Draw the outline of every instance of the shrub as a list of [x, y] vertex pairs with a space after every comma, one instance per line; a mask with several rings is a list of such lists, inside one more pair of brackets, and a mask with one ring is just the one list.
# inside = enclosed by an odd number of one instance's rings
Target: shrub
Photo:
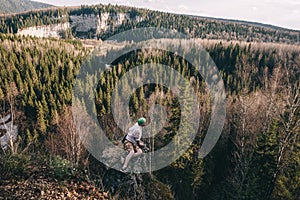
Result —
[[20, 154], [14, 154], [8, 153], [10, 154], [4, 154], [0, 155], [1, 177], [4, 179], [5, 178], [9, 178], [19, 176], [26, 176], [27, 174], [27, 168], [29, 164], [30, 160], [30, 158], [28, 155]]
[[53, 178], [54, 178], [60, 181], [67, 179], [71, 177], [72, 177], [72, 167], [71, 163], [67, 160], [59, 156], [55, 156], [51, 158], [50, 163], [50, 167], [53, 173]]

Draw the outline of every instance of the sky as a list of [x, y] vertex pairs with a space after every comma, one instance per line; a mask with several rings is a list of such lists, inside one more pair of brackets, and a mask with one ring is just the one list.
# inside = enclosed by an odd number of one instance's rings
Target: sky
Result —
[[250, 21], [253, 22], [259, 22], [297, 30], [300, 30], [300, 0], [34, 0], [58, 6], [87, 5], [98, 4], [109, 4], [107, 3], [122, 5], [133, 6], [174, 13], [189, 14], [201, 16]]

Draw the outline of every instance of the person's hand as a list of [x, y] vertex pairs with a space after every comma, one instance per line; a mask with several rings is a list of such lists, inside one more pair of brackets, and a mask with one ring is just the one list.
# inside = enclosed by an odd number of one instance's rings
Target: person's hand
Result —
[[138, 141], [138, 145], [141, 147], [144, 147], [145, 145], [142, 141]]

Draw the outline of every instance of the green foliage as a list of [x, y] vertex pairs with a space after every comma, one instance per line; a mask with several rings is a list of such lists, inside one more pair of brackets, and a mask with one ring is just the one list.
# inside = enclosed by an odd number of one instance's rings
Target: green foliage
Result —
[[30, 160], [29, 156], [22, 153], [17, 153], [15, 154], [9, 153], [5, 154], [1, 154], [0, 157], [0, 161], [1, 171], [0, 169], [1, 179], [2, 179], [14, 177], [23, 176], [27, 174], [27, 168], [29, 164], [29, 160]]
[[4, 94], [1, 88], [0, 89], [0, 101], [4, 99]]
[[55, 156], [51, 158], [49, 162], [50, 169], [52, 170], [53, 174], [52, 173], [53, 178], [58, 179], [56, 180], [62, 181], [67, 179], [71, 177], [72, 177], [72, 173], [73, 169], [71, 163], [67, 160], [59, 156]]
[[72, 100], [71, 92], [74, 79], [86, 51], [79, 42], [59, 41], [26, 37], [21, 37], [9, 35], [2, 35], [2, 40], [0, 46], [0, 56], [4, 58], [0, 65], [0, 93], [3, 97], [0, 101], [8, 101], [4, 98], [7, 94], [7, 88], [10, 88], [8, 83], [14, 83], [17, 88], [17, 95], [15, 98], [16, 109], [25, 113], [24, 119], [18, 123], [22, 124], [20, 131], [22, 138], [28, 137], [28, 130], [34, 136], [35, 142], [43, 140], [49, 131], [54, 131], [56, 126], [51, 126], [57, 124], [58, 119], [58, 115], [62, 110], [64, 105], [70, 105]]
[[[68, 15], [66, 10], [58, 9], [45, 9], [47, 10], [37, 11], [32, 11], [20, 14], [12, 15], [9, 17], [0, 17], [0, 32], [3, 33], [17, 33], [19, 29], [35, 26], [48, 25], [67, 22], [69, 20]], [[68, 36], [68, 32], [67, 35], [65, 36]]]

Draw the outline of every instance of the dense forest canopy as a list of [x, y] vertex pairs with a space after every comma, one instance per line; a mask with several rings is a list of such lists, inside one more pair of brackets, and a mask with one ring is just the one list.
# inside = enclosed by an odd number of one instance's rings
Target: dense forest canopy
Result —
[[[18, 140], [10, 142], [7, 149], [0, 153], [1, 179], [8, 180], [25, 176], [31, 163], [42, 160], [50, 166], [51, 172], [49, 176], [60, 181], [66, 181], [78, 176], [81, 172], [102, 190], [109, 191], [111, 198], [126, 199], [198, 199], [299, 199], [300, 185], [300, 47], [297, 43], [298, 32], [294, 31], [261, 27], [208, 19], [204, 19], [120, 6], [97, 6], [41, 11], [1, 18], [0, 51], [0, 114], [13, 113], [13, 121], [19, 128]], [[110, 30], [98, 33], [99, 38], [105, 39], [114, 34], [136, 27], [152, 26], [173, 29], [193, 37], [198, 38], [197, 42], [203, 46], [218, 68], [224, 81], [227, 99], [227, 115], [221, 137], [211, 153], [203, 159], [198, 159], [198, 151], [208, 128], [211, 111], [210, 95], [207, 91], [204, 79], [184, 57], [158, 49], [142, 49], [130, 52], [119, 57], [105, 69], [99, 80], [98, 74], [89, 74], [89, 79], [81, 85], [82, 94], [93, 86], [88, 84], [94, 79], [99, 81], [94, 95], [77, 99], [83, 104], [90, 100], [94, 100], [99, 123], [106, 129], [106, 135], [116, 144], [125, 135], [116, 125], [111, 112], [112, 94], [122, 76], [137, 65], [158, 63], [167, 65], [176, 70], [190, 81], [197, 96], [201, 113], [200, 126], [195, 140], [188, 150], [182, 156], [167, 167], [149, 174], [133, 174], [125, 175], [105, 166], [91, 156], [79, 140], [72, 116], [72, 92], [74, 81], [80, 70], [89, 71], [89, 65], [81, 65], [86, 62], [91, 50], [84, 45], [84, 41], [76, 39], [76, 32], [71, 32], [73, 39], [38, 38], [12, 34], [25, 27], [51, 24], [69, 21], [69, 15], [98, 14], [103, 12], [116, 13], [129, 13], [131, 19], [137, 16], [143, 17], [143, 21], [126, 20], [118, 26], [112, 25]], [[167, 121], [159, 133], [145, 142], [155, 150], [167, 145], [178, 133], [181, 114], [178, 97], [173, 94], [171, 90], [158, 84], [145, 84], [133, 93], [129, 102], [130, 114], [133, 120], [143, 115], [149, 120], [149, 108], [154, 102], [166, 108]], [[126, 45], [102, 42], [99, 47], [103, 49], [103, 56], [122, 50]], [[187, 54], [195, 51], [195, 46], [189, 46]], [[159, 45], [164, 40], [155, 40]], [[189, 126], [183, 132], [189, 132]], [[118, 46], [116, 51], [113, 46]]]

